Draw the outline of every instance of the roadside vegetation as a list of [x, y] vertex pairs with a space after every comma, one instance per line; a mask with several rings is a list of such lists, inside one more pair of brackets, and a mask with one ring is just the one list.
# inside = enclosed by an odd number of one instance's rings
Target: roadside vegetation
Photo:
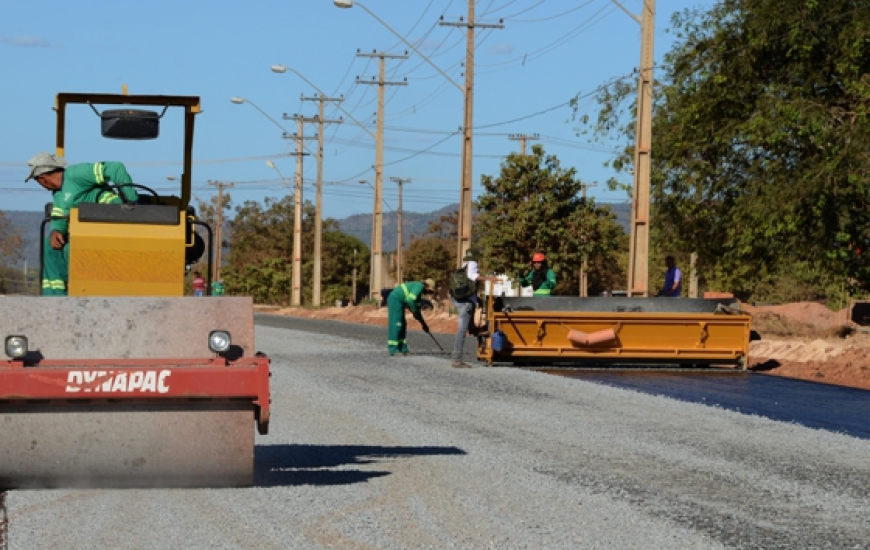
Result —
[[[649, 289], [661, 286], [665, 255], [674, 255], [688, 282], [690, 255], [696, 254], [700, 290], [733, 292], [744, 301], [771, 303], [817, 300], [838, 311], [852, 298], [866, 298], [870, 287], [870, 0], [721, 0], [708, 11], [687, 10], [672, 16], [670, 30], [678, 40], [655, 71], [653, 120]], [[629, 240], [608, 208], [584, 197], [583, 167], [569, 167], [535, 143], [529, 155], [509, 154], [497, 174], [483, 174], [475, 186], [481, 192], [474, 206], [471, 240], [485, 271], [517, 276], [535, 251], [544, 252], [559, 278], [557, 294], [579, 295], [580, 266], [587, 260], [589, 295], [625, 288]], [[260, 303], [286, 305], [290, 298], [294, 209], [291, 196], [233, 206], [229, 195], [224, 195], [223, 278], [228, 294], [248, 294]], [[579, 97], [573, 103], [579, 136], [621, 146], [609, 163], [617, 175], [633, 173], [637, 82], [625, 77], [600, 88], [592, 113], [582, 112]], [[323, 220], [322, 303], [350, 299], [354, 269], [359, 296], [368, 295], [370, 250], [368, 244], [338, 231], [336, 220]], [[404, 254], [404, 279], [434, 278], [443, 285], [455, 264], [457, 240], [456, 214], [444, 216], [415, 238]], [[315, 209], [306, 201], [302, 219], [303, 302], [310, 305]], [[21, 239], [0, 216], [0, 266], [11, 265], [20, 258]], [[212, 224], [217, 220], [216, 201], [198, 204], [199, 217]], [[8, 286], [9, 269], [1, 268], [0, 293]], [[622, 187], [614, 177], [607, 184], [612, 189]]]
[[[850, 0], [723, 0], [707, 12], [687, 11], [673, 15], [671, 29], [679, 41], [656, 69], [652, 155], [652, 237], [655, 250], [672, 251], [684, 267], [691, 252], [696, 252], [703, 285], [733, 292], [746, 299], [773, 302], [825, 300], [837, 310], [849, 294], [865, 296], [870, 287], [870, 128], [868, 121], [870, 100], [870, 2]], [[620, 139], [626, 145], [610, 165], [618, 172], [632, 171], [636, 82], [621, 80], [600, 91], [599, 109], [594, 117], [576, 111], [582, 131], [597, 139]]]

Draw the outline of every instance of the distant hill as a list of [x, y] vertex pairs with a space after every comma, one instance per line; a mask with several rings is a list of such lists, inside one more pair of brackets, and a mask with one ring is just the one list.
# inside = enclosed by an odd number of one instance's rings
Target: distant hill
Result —
[[[413, 235], [422, 235], [426, 233], [430, 222], [437, 221], [443, 216], [456, 212], [459, 207], [458, 202], [433, 212], [427, 213], [403, 212], [404, 232], [403, 239], [405, 246], [408, 246]], [[367, 244], [371, 242], [372, 226], [372, 214], [357, 214], [344, 219], [338, 220], [340, 231], [355, 236]], [[383, 217], [384, 252], [395, 252], [397, 244], [397, 215], [392, 212], [384, 212]], [[617, 221], [627, 234], [630, 229], [631, 203], [595, 203], [599, 206], [609, 206], [617, 216]]]
[[[32, 211], [4, 211], [4, 214], [14, 227], [21, 233], [25, 240], [25, 257], [28, 267], [39, 265], [39, 237], [40, 225], [43, 219], [43, 213]], [[458, 211], [458, 203], [428, 213], [404, 212], [404, 245], [408, 246], [413, 235], [425, 235], [430, 222], [437, 221], [442, 217]], [[358, 238], [366, 244], [371, 243], [372, 225], [372, 214], [358, 214], [336, 220], [341, 231]], [[384, 211], [383, 218], [384, 252], [395, 252], [397, 244], [397, 213]], [[617, 215], [617, 221], [627, 233], [629, 231], [631, 207], [630, 203], [596, 203], [600, 206], [609, 206]], [[21, 267], [20, 261], [16, 267]]]

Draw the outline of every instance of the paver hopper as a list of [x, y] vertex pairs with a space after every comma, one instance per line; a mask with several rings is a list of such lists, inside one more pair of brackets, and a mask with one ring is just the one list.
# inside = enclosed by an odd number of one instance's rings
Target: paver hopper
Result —
[[488, 295], [482, 313], [489, 332], [478, 340], [477, 358], [491, 364], [495, 361], [522, 363], [572, 362], [601, 365], [650, 363], [720, 365], [745, 368], [749, 349], [751, 316], [739, 310], [739, 305], [732, 300], [655, 298], [499, 297]]
[[0, 489], [23, 487], [244, 486], [254, 484], [254, 423], [261, 434], [267, 433], [269, 420], [269, 359], [255, 349], [252, 299], [243, 297], [184, 298], [184, 270], [203, 253], [192, 253], [198, 238], [192, 228], [199, 223], [188, 208], [194, 115], [200, 112], [199, 98], [186, 96], [141, 96], [101, 94], [58, 94], [58, 154], [62, 156], [66, 106], [72, 104], [122, 106], [103, 119], [103, 135], [128, 139], [155, 138], [157, 118], [137, 105], [184, 108], [184, 168], [179, 195], [143, 194], [137, 204], [84, 204], [70, 210], [68, 297], [0, 297], [0, 332], [8, 358], [0, 362]]

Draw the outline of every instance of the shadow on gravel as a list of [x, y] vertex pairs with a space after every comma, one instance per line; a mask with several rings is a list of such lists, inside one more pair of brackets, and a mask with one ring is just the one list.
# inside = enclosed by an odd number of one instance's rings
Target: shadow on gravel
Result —
[[352, 445], [256, 445], [255, 450], [255, 486], [264, 487], [302, 485], [341, 485], [365, 482], [372, 478], [389, 475], [391, 471], [383, 471], [347, 469], [329, 470], [350, 465], [378, 464], [387, 459], [392, 459], [418, 456], [465, 455], [465, 451], [455, 447], [399, 447]]

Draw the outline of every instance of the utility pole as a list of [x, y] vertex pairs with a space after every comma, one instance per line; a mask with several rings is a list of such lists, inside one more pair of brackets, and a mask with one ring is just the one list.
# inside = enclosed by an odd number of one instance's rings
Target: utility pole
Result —
[[652, 120], [653, 69], [653, 53], [655, 0], [644, 0], [644, 4], [641, 22], [642, 30], [638, 91], [636, 133], [634, 163], [634, 195], [632, 205], [632, 217], [628, 281], [628, 296], [648, 296], [649, 233], [650, 187]]
[[525, 135], [527, 134], [509, 134], [509, 140], [513, 140], [520, 141], [521, 148], [520, 146], [521, 155], [526, 156], [526, 144], [527, 140], [535, 140], [539, 139], [539, 134]]
[[[579, 282], [580, 297], [588, 297], [588, 255], [584, 250], [580, 273]], [[587, 188], [597, 186], [597, 183], [589, 184], [581, 184], [582, 199], [585, 207], [587, 195]], [[588, 236], [584, 234], [581, 238], [585, 248], [585, 246], [588, 241]]]
[[356, 305], [356, 301], [357, 291], [356, 292], [357, 284], [357, 249], [355, 248], [353, 252], [353, 263], [352, 280], [352, 284], [351, 305]]
[[382, 285], [383, 265], [382, 249], [383, 243], [383, 226], [382, 203], [383, 179], [383, 143], [384, 121], [384, 98], [385, 86], [392, 85], [407, 85], [407, 81], [397, 82], [386, 82], [385, 77], [385, 59], [408, 59], [408, 54], [395, 55], [374, 51], [370, 54], [363, 54], [358, 51], [357, 57], [379, 57], [379, 76], [377, 80], [368, 81], [356, 80], [357, 84], [370, 84], [378, 86], [378, 106], [376, 144], [375, 177], [375, 203], [374, 224], [375, 222], [373, 257], [373, 273], [374, 277], [372, 282], [374, 297], [379, 298]]
[[458, 23], [439, 21], [441, 25], [460, 27], [466, 27], [466, 48], [463, 136], [461, 186], [458, 225], [457, 267], [461, 265], [465, 253], [471, 245], [471, 232], [473, 172], [472, 168], [473, 152], [472, 148], [474, 73], [475, 39], [475, 28], [504, 28], [503, 23], [493, 24], [483, 24], [475, 21], [475, 0], [468, 0], [468, 8], [467, 23], [461, 19]]
[[403, 198], [403, 183], [411, 183], [411, 179], [407, 178], [391, 177], [390, 180], [396, 183], [398, 188], [397, 230], [398, 234], [397, 254], [396, 258], [397, 264], [396, 270], [397, 278], [397, 283], [401, 283], [403, 279]]
[[317, 180], [316, 189], [316, 207], [314, 247], [312, 302], [317, 307], [321, 307], [321, 285], [322, 245], [322, 196], [323, 174], [323, 142], [324, 124], [337, 123], [342, 123], [343, 119], [333, 120], [327, 120], [324, 116], [324, 103], [328, 101], [339, 103], [343, 101], [343, 97], [337, 98], [328, 98], [321, 95], [307, 98], [302, 94], [301, 101], [319, 101], [319, 113], [315, 118], [318, 124]]
[[286, 139], [294, 139], [297, 145], [296, 156], [296, 168], [294, 202], [294, 226], [292, 256], [292, 285], [291, 306], [301, 306], [301, 253], [302, 245], [301, 241], [302, 223], [303, 181], [303, 156], [307, 154], [303, 150], [303, 143], [305, 139], [313, 139], [304, 137], [304, 123], [316, 121], [313, 119], [307, 119], [300, 115], [289, 116], [285, 113], [282, 118], [297, 120], [297, 134], [284, 134]]
[[220, 280], [220, 271], [222, 263], [221, 254], [222, 250], [223, 202], [223, 189], [235, 187], [232, 183], [228, 184], [217, 181], [209, 181], [208, 184], [217, 187], [216, 221], [215, 234], [216, 247], [214, 259], [214, 264], [212, 267], [212, 276], [215, 281]]
[[369, 294], [372, 299], [375, 299], [374, 290], [374, 266], [375, 234], [375, 213], [378, 206], [377, 197], [374, 191], [374, 187], [366, 180], [360, 178], [359, 183], [369, 185], [372, 189], [374, 198], [372, 214], [372, 224], [370, 236], [370, 255], [369, 278], [369, 282], [370, 290]]

